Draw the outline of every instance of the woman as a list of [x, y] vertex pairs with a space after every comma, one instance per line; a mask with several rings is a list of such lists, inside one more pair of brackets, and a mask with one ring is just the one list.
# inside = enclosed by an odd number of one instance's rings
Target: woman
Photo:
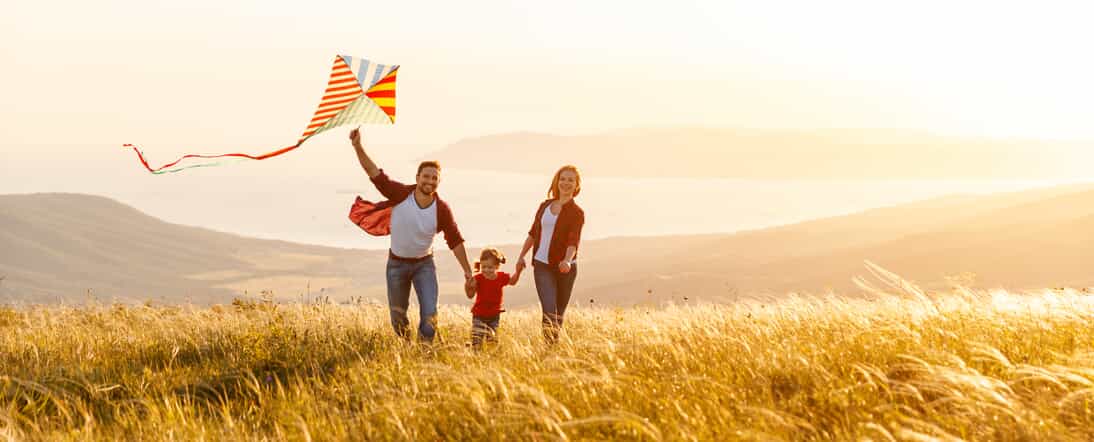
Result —
[[557, 342], [562, 326], [564, 313], [569, 302], [577, 272], [576, 260], [584, 219], [584, 212], [573, 200], [581, 191], [581, 178], [576, 166], [566, 165], [559, 169], [554, 176], [546, 201], [540, 204], [516, 265], [518, 273], [526, 266], [525, 257], [529, 250], [533, 251], [533, 271], [535, 283], [543, 313], [543, 328], [546, 341], [552, 344]]

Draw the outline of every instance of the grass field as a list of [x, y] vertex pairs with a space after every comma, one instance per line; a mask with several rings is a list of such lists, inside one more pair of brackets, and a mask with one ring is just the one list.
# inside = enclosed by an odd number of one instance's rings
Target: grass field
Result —
[[615, 309], [576, 307], [567, 316], [567, 341], [550, 349], [541, 342], [538, 312], [524, 310], [503, 314], [499, 346], [477, 353], [466, 348], [471, 318], [462, 308], [443, 308], [439, 320], [444, 341], [431, 347], [408, 345], [392, 336], [385, 308], [372, 305], [281, 305], [246, 302], [210, 308], [123, 306], [46, 307], [0, 311], [0, 436], [12, 439], [161, 439], [574, 440], [597, 439], [668, 440], [1092, 440], [1094, 426], [1094, 297], [1069, 290], [1025, 295], [963, 291], [929, 297], [913, 291], [865, 300], [793, 298], [778, 302]]

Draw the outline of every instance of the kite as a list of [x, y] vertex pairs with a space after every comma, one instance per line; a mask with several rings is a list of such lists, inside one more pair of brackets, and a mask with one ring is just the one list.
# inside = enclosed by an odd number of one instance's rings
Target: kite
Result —
[[[191, 168], [220, 165], [224, 159], [253, 160], [262, 160], [278, 156], [298, 148], [309, 138], [332, 128], [352, 124], [394, 124], [396, 77], [399, 66], [378, 64], [362, 58], [340, 55], [335, 57], [327, 87], [315, 113], [303, 132], [296, 144], [266, 153], [253, 155], [241, 153], [211, 154], [187, 154], [173, 162], [157, 167], [150, 166], [143, 154], [136, 146], [129, 144], [122, 146], [131, 148], [136, 152], [140, 161], [149, 172], [156, 174], [172, 173]], [[200, 162], [186, 160], [215, 160]]]

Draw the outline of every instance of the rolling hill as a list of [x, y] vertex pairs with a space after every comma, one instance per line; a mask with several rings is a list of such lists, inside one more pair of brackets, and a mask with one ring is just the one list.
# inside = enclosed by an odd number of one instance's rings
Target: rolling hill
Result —
[[[857, 293], [851, 278], [864, 274], [863, 261], [868, 260], [930, 288], [945, 288], [956, 279], [978, 287], [1035, 288], [1062, 286], [1087, 287], [1094, 284], [1094, 185], [1075, 185], [1003, 194], [953, 196], [778, 227], [728, 234], [662, 237], [624, 237], [585, 241], [582, 246], [574, 303], [620, 304], [736, 300], [743, 296], [781, 296], [789, 292], [824, 292]], [[72, 194], [0, 195], [0, 299], [18, 302], [76, 302], [92, 296], [99, 300], [224, 303], [235, 297], [270, 291], [278, 299], [291, 301], [328, 295], [332, 301], [345, 302], [358, 296], [384, 303], [384, 251], [332, 248], [250, 238], [164, 222], [104, 197]], [[460, 289], [461, 278], [454, 258], [439, 245], [437, 261], [442, 303], [468, 304]], [[521, 284], [506, 291], [507, 303], [512, 307], [537, 304], [531, 274]], [[517, 245], [501, 247], [513, 258]]]
[[[1064, 286], [1081, 287], [1094, 286], [1094, 274], [1089, 270], [1094, 261], [1094, 189], [1084, 185], [984, 196], [955, 196], [780, 227], [734, 234], [674, 240], [678, 247], [658, 252], [658, 263], [627, 262], [628, 272], [615, 282], [588, 289], [610, 297], [638, 300], [650, 292], [676, 298], [701, 293], [706, 297], [733, 299], [743, 294], [777, 296], [793, 291], [818, 293], [830, 290], [842, 293], [855, 293], [852, 277], [865, 274], [863, 260], [871, 261], [931, 289], [947, 288], [954, 278], [977, 287], [1023, 289]], [[642, 253], [649, 240], [633, 240], [629, 249], [617, 239], [612, 253], [624, 256]]]
[[3, 296], [10, 300], [39, 302], [80, 301], [90, 296], [105, 300], [136, 301], [154, 300], [203, 303], [226, 302], [245, 292], [256, 294], [267, 289], [282, 297], [292, 297], [309, 291], [340, 296], [362, 295], [383, 276], [351, 271], [354, 267], [382, 261], [383, 253], [356, 251], [247, 238], [200, 228], [170, 224], [144, 214], [133, 208], [103, 197], [74, 194], [32, 194], [27, 195], [0, 195], [0, 276], [5, 277]]

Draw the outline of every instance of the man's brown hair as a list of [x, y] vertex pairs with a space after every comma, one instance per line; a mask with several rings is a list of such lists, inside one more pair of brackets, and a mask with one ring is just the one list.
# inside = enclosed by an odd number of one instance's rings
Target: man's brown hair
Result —
[[441, 169], [439, 162], [432, 160], [427, 161], [422, 161], [418, 167], [417, 174], [421, 174], [421, 172], [424, 168], [431, 167], [437, 169], [438, 173]]

